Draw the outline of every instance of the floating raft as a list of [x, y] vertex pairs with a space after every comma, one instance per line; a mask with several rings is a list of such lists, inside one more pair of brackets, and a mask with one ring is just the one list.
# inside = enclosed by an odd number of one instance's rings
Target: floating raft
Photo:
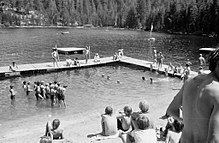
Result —
[[[125, 56], [124, 56], [117, 60], [113, 60], [113, 57], [110, 57], [100, 58], [100, 62], [94, 62], [94, 59], [89, 59], [87, 64], [86, 62], [85, 64], [85, 60], [79, 60], [80, 66], [76, 66], [74, 65], [70, 66], [66, 66], [66, 61], [62, 61], [58, 62], [59, 66], [60, 67], [55, 67], [53, 66], [53, 62], [42, 63], [28, 64], [16, 65], [19, 67], [18, 68], [15, 73], [10, 71], [8, 66], [2, 67], [0, 67], [0, 78], [2, 79], [20, 76], [35, 74], [53, 72], [65, 70], [76, 69], [92, 67], [99, 66], [103, 66], [115, 63], [121, 64], [121, 63], [130, 65], [143, 68], [147, 70], [156, 71], [157, 71], [157, 69], [153, 64], [152, 62], [144, 60], [141, 60]], [[167, 68], [168, 68], [168, 66], [164, 64], [162, 67], [163, 68], [158, 71], [161, 74], [165, 74], [169, 76], [172, 76], [181, 77], [181, 74], [178, 74], [174, 75], [173, 72], [170, 72], [166, 73], [164, 69]], [[196, 75], [199, 73], [192, 71], [191, 71], [190, 75]]]

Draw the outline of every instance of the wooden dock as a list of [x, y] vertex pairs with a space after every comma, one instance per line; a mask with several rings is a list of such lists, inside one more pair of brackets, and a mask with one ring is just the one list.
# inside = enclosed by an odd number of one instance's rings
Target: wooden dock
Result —
[[[141, 60], [125, 56], [124, 56], [117, 60], [113, 60], [113, 57], [110, 57], [100, 58], [100, 62], [94, 62], [94, 59], [89, 59], [87, 64], [86, 62], [85, 64], [85, 60], [79, 60], [80, 66], [76, 66], [74, 65], [70, 66], [66, 66], [66, 61], [61, 61], [57, 64], [59, 64], [59, 67], [55, 67], [53, 66], [53, 62], [41, 63], [27, 64], [17, 65], [18, 67], [15, 73], [10, 71], [8, 66], [0, 67], [0, 78], [3, 79], [10, 78], [18, 76], [31, 75], [43, 73], [54, 72], [58, 71], [76, 69], [85, 68], [99, 66], [103, 66], [115, 63], [121, 63], [130, 65], [143, 68], [147, 70], [156, 71], [157, 71], [157, 69], [153, 63], [149, 61], [143, 60]], [[158, 71], [160, 74], [165, 74], [169, 76], [173, 76], [180, 77], [181, 75], [182, 74], [178, 74], [174, 75], [173, 72], [168, 72], [167, 74], [164, 69], [169, 67], [167, 65], [163, 65], [162, 67], [163, 68]], [[193, 75], [197, 75], [197, 72], [191, 71], [192, 76]]]

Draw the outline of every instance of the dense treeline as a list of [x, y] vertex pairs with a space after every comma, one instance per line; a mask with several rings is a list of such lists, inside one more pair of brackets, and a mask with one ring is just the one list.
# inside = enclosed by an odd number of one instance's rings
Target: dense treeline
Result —
[[[200, 33], [200, 34], [204, 33], [208, 34], [215, 33], [219, 34], [219, 0], [0, 0], [0, 2], [4, 2], [8, 4], [12, 7], [16, 7], [18, 10], [24, 9], [27, 13], [31, 10], [35, 10], [43, 14], [46, 25], [56, 25], [58, 21], [64, 25], [68, 25], [72, 24], [76, 22], [80, 25], [89, 24], [96, 26], [111, 26], [122, 27], [137, 28], [150, 29], [152, 23], [155, 30], [176, 31], [194, 33], [192, 32]], [[0, 14], [0, 19], [1, 23], [8, 21], [11, 23], [11, 21], [19, 20], [12, 17], [5, 16], [2, 11]], [[7, 17], [7, 20], [4, 18]]]

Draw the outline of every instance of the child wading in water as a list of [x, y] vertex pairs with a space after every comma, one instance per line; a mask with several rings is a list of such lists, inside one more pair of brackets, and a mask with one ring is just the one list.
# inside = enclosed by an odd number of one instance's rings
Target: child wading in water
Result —
[[9, 88], [10, 96], [11, 100], [15, 100], [15, 92], [13, 88], [15, 86], [11, 85], [10, 86], [10, 90]]

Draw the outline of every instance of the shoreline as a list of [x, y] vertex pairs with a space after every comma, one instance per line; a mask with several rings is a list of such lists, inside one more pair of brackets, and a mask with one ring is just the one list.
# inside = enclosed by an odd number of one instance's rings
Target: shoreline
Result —
[[[150, 32], [150, 30], [139, 29], [123, 28], [110, 26], [102, 27], [98, 26], [98, 27], [93, 26], [91, 27], [85, 25], [79, 26], [56, 26], [51, 25], [49, 26], [14, 26], [4, 27], [0, 27], [0, 29], [99, 29], [97, 28], [105, 29], [110, 30], [108, 29], [123, 30], [128, 30], [141, 31]], [[172, 35], [177, 35], [190, 36], [194, 36], [210, 38], [218, 38], [219, 36], [211, 34], [204, 33], [200, 33], [200, 31], [194, 32], [193, 33], [178, 31], [162, 30], [158, 31], [154, 31], [154, 33], [162, 33]]]

